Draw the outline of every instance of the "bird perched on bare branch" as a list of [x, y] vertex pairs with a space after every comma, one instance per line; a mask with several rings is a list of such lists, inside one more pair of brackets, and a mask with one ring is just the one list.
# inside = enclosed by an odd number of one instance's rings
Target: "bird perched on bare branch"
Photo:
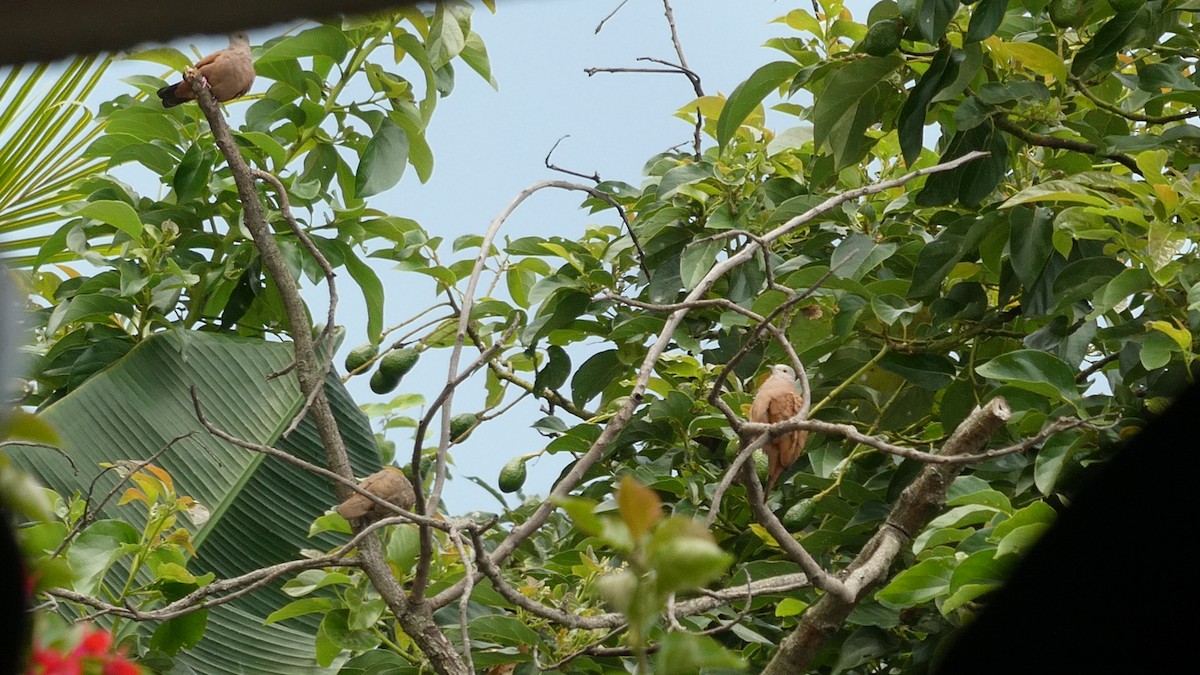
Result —
[[[251, 56], [248, 34], [238, 32], [229, 36], [229, 47], [206, 56], [193, 66], [204, 76], [214, 97], [219, 101], [224, 102], [241, 96], [247, 93], [256, 77]], [[170, 108], [196, 98], [190, 84], [185, 79], [162, 88], [156, 92], [165, 108]]]
[[[769, 367], [771, 375], [761, 386], [751, 405], [750, 422], [772, 424], [792, 418], [799, 413], [804, 403], [803, 398], [796, 390], [796, 374], [791, 366], [779, 364]], [[788, 432], [768, 441], [764, 447], [768, 460], [768, 481], [766, 489], [769, 494], [777, 480], [785, 469], [797, 460], [802, 453], [808, 434], [808, 430], [796, 430]]]
[[[411, 483], [399, 467], [388, 466], [362, 480], [359, 487], [403, 509], [411, 509], [415, 502], [415, 495]], [[370, 515], [386, 516], [390, 513], [362, 494], [355, 493], [337, 506], [336, 511], [346, 519], [361, 518]]]

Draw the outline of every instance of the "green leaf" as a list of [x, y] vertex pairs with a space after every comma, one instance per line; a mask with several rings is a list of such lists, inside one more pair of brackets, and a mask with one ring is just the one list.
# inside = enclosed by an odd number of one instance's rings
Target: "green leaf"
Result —
[[1073, 369], [1060, 359], [1049, 353], [1026, 349], [1003, 354], [977, 367], [976, 373], [989, 379], [998, 380], [1010, 385], [1070, 403], [1078, 408], [1083, 406], [1075, 381]]
[[836, 169], [841, 169], [859, 160], [872, 143], [865, 135], [866, 129], [879, 120], [882, 112], [879, 103], [885, 92], [887, 77], [904, 62], [899, 56], [893, 55], [885, 57], [869, 57], [850, 62], [829, 77], [825, 88], [815, 102], [812, 115], [814, 143], [819, 147], [828, 147], [832, 153]]
[[572, 400], [575, 405], [581, 407], [585, 405], [624, 373], [625, 369], [619, 358], [619, 353], [616, 349], [599, 352], [584, 361], [571, 379]]
[[747, 668], [745, 661], [735, 653], [724, 648], [714, 638], [683, 632], [669, 632], [661, 642], [659, 650], [655, 657], [654, 672], [664, 675], [691, 675], [702, 672], [729, 671], [743, 672]]
[[902, 607], [917, 605], [948, 593], [953, 567], [953, 560], [945, 558], [929, 558], [901, 572], [885, 587], [876, 593], [876, 598], [883, 602]]
[[655, 570], [657, 589], [664, 593], [702, 587], [725, 572], [733, 561], [733, 556], [721, 549], [715, 542], [712, 536], [702, 524], [685, 516], [673, 516], [656, 527], [649, 550], [650, 567]]
[[314, 613], [324, 613], [330, 611], [338, 606], [334, 599], [326, 597], [310, 597], [293, 601], [267, 616], [264, 620], [265, 625], [296, 617]]
[[535, 391], [541, 392], [547, 389], [556, 390], [566, 382], [571, 372], [571, 361], [569, 356], [563, 348], [555, 345], [547, 346], [547, 360], [545, 366], [536, 373], [534, 385]]
[[745, 81], [735, 88], [724, 105], [717, 123], [717, 139], [719, 147], [724, 148], [736, 133], [739, 127], [768, 94], [797, 73], [800, 66], [794, 62], [779, 61], [767, 64], [759, 68]]
[[113, 323], [107, 320], [113, 315], [133, 316], [132, 303], [127, 299], [99, 293], [77, 295], [66, 302], [56, 307], [49, 320], [46, 329], [48, 333], [54, 333], [61, 327], [85, 321]]
[[1141, 38], [1149, 28], [1152, 10], [1150, 6], [1144, 5], [1136, 10], [1117, 14], [1100, 28], [1086, 44], [1076, 52], [1071, 67], [1071, 73], [1084, 80], [1089, 80], [1115, 65], [1115, 54], [1126, 46]]
[[128, 204], [124, 202], [111, 200], [97, 200], [99, 201], [88, 202], [80, 209], [73, 214], [79, 217], [92, 218], [113, 226], [139, 244], [144, 244], [143, 224], [137, 212]]
[[204, 636], [210, 610], [204, 609], [164, 621], [156, 628], [150, 641], [150, 646], [171, 655], [175, 655], [182, 649], [190, 649], [196, 646]]
[[809, 605], [803, 601], [792, 597], [785, 597], [776, 605], [775, 612], [775, 617], [785, 617], [798, 615], [804, 611]]
[[1022, 554], [1029, 550], [1044, 534], [1050, 528], [1049, 524], [1035, 523], [1015, 528], [999, 541], [995, 553], [997, 558], [1011, 554]]
[[1028, 69], [1040, 75], [1054, 78], [1060, 82], [1066, 80], [1067, 76], [1066, 65], [1058, 54], [1035, 42], [1001, 42], [997, 50], [1018, 61]]
[[378, 194], [395, 186], [402, 176], [408, 161], [409, 143], [407, 135], [401, 127], [388, 118], [384, 118], [365, 148], [355, 176], [355, 196], [362, 198]]
[[256, 66], [260, 66], [305, 57], [321, 56], [339, 62], [345, 57], [350, 48], [350, 42], [342, 31], [330, 25], [321, 25], [269, 43], [256, 60]]
[[1023, 208], [1012, 211], [1010, 215], [1010, 228], [1009, 245], [1013, 269], [1020, 281], [1028, 288], [1034, 285], [1053, 252], [1053, 232], [1052, 213], [1047, 209], [1035, 209]]
[[207, 185], [213, 166], [212, 156], [201, 148], [199, 144], [193, 143], [185, 153], [174, 173], [172, 181], [172, 186], [176, 193], [176, 201], [181, 204], [194, 200], [206, 194]]
[[943, 280], [966, 254], [976, 249], [989, 228], [1000, 217], [995, 211], [981, 217], [965, 217], [957, 219], [948, 226], [932, 241], [922, 247], [918, 255], [916, 268], [912, 275], [913, 279], [907, 295], [908, 299], [923, 299], [940, 293]]
[[87, 595], [97, 595], [100, 587], [113, 563], [130, 552], [124, 547], [134, 545], [140, 540], [140, 534], [132, 525], [119, 520], [104, 519], [96, 521], [87, 527], [75, 538], [67, 552], [67, 559], [76, 577], [74, 590]]
[[478, 34], [473, 31], [465, 37], [465, 43], [460, 55], [464, 62], [493, 87], [498, 90], [498, 84], [492, 75], [490, 62], [485, 44]]
[[1008, 5], [1008, 0], [982, 0], [973, 8], [968, 29], [964, 38], [964, 43], [978, 42], [992, 36], [1003, 21]]
[[385, 297], [383, 283], [373, 269], [359, 258], [355, 251], [347, 244], [339, 240], [334, 240], [342, 254], [345, 267], [362, 292], [367, 312], [367, 328], [366, 333], [369, 339], [375, 340], [382, 334]]
[[950, 359], [942, 355], [929, 352], [910, 354], [903, 354], [889, 351], [879, 362], [880, 367], [901, 376], [919, 387], [932, 391], [937, 391], [944, 388], [954, 381], [956, 374], [956, 368]]
[[558, 497], [553, 499], [556, 505], [564, 510], [579, 529], [588, 534], [595, 536], [600, 534], [603, 528], [601, 521], [595, 514], [596, 502], [578, 497]]
[[831, 671], [831, 675], [838, 675], [849, 670], [875, 660], [888, 653], [893, 647], [894, 640], [890, 638], [887, 632], [875, 627], [870, 626], [857, 629], [847, 638], [838, 651], [838, 657]]
[[402, 524], [393, 528], [388, 538], [385, 553], [385, 559], [398, 573], [406, 575], [411, 572], [419, 555], [420, 549], [420, 538], [418, 527], [414, 524]]
[[836, 276], [846, 279], [859, 280], [898, 250], [897, 245], [890, 243], [879, 243], [872, 237], [856, 232], [849, 235], [839, 243], [832, 256], [831, 267]]
[[960, 4], [959, 0], [922, 0], [919, 4], [917, 11], [916, 24], [926, 42], [937, 45], [945, 34], [951, 20], [959, 8]]
[[1002, 208], [1009, 208], [1022, 204], [1041, 202], [1059, 202], [1078, 203], [1105, 208], [1112, 207], [1112, 202], [1096, 191], [1069, 180], [1051, 180], [1027, 187], [1005, 201]]
[[435, 8], [434, 15], [430, 23], [429, 33], [426, 44], [428, 56], [431, 67], [435, 70], [443, 67], [460, 54], [466, 46], [466, 36], [461, 25], [453, 14], [447, 11], [447, 5], [443, 3], [438, 3]]
[[718, 255], [724, 250], [724, 241], [708, 239], [690, 244], [684, 249], [680, 261], [680, 273], [684, 289], [689, 291], [695, 288], [714, 265]]
[[872, 310], [878, 319], [889, 326], [899, 322], [903, 325], [907, 325], [913, 316], [923, 308], [923, 303], [919, 302], [910, 305], [902, 297], [892, 294], [886, 294], [872, 297], [870, 301]]
[[349, 660], [337, 671], [339, 675], [419, 675], [419, 668], [411, 664], [393, 650], [378, 649], [361, 654]]
[[[897, 130], [905, 163], [910, 166], [918, 159], [922, 148], [925, 120], [931, 101], [940, 91], [954, 82], [957, 76], [959, 67], [964, 58], [964, 53], [947, 45], [935, 54], [928, 67], [911, 91], [900, 111], [897, 123]], [[927, 0], [925, 4], [932, 4]]]

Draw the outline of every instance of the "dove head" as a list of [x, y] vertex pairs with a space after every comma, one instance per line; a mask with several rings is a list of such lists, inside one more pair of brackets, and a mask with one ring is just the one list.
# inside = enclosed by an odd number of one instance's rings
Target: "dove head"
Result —
[[773, 375], [792, 381], [796, 380], [796, 375], [794, 369], [790, 366], [782, 364], [776, 364], [769, 367]]
[[249, 47], [250, 43], [248, 34], [244, 32], [237, 32], [229, 35], [229, 42], [231, 47]]

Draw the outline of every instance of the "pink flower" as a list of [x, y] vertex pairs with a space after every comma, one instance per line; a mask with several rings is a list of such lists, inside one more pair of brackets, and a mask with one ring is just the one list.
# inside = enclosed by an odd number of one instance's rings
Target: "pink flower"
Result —
[[140, 675], [141, 671], [138, 666], [122, 657], [116, 656], [106, 663], [103, 671], [103, 675]]
[[79, 645], [73, 650], [72, 654], [78, 656], [101, 656], [107, 654], [112, 646], [112, 637], [108, 632], [101, 630], [85, 632], [84, 636]]
[[32, 656], [33, 672], [42, 675], [81, 675], [81, 664], [75, 656], [68, 656], [46, 649], [36, 649]]

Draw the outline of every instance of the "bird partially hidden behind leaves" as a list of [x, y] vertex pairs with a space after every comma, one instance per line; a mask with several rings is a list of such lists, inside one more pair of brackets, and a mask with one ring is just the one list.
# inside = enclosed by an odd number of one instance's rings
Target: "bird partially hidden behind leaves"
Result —
[[[796, 390], [797, 377], [793, 368], [787, 365], [777, 364], [769, 367], [771, 375], [760, 387], [751, 405], [750, 412], [750, 422], [772, 424], [787, 420], [798, 414], [803, 406], [803, 398]], [[783, 471], [797, 460], [802, 453], [808, 434], [808, 430], [797, 430], [788, 432], [768, 441], [764, 447], [768, 460], [768, 480], [766, 489], [768, 495]]]
[[[411, 483], [399, 467], [388, 466], [364, 479], [359, 483], [359, 487], [403, 509], [411, 509], [415, 502], [415, 495]], [[384, 517], [393, 514], [361, 494], [355, 493], [337, 506], [336, 511], [347, 520], [372, 516]]]
[[[204, 76], [214, 97], [219, 101], [224, 102], [241, 96], [247, 93], [254, 81], [255, 75], [250, 49], [249, 37], [244, 33], [235, 33], [229, 36], [229, 47], [204, 57], [193, 66]], [[162, 88], [156, 92], [165, 108], [170, 108], [194, 99], [195, 94], [190, 85], [185, 79]]]

